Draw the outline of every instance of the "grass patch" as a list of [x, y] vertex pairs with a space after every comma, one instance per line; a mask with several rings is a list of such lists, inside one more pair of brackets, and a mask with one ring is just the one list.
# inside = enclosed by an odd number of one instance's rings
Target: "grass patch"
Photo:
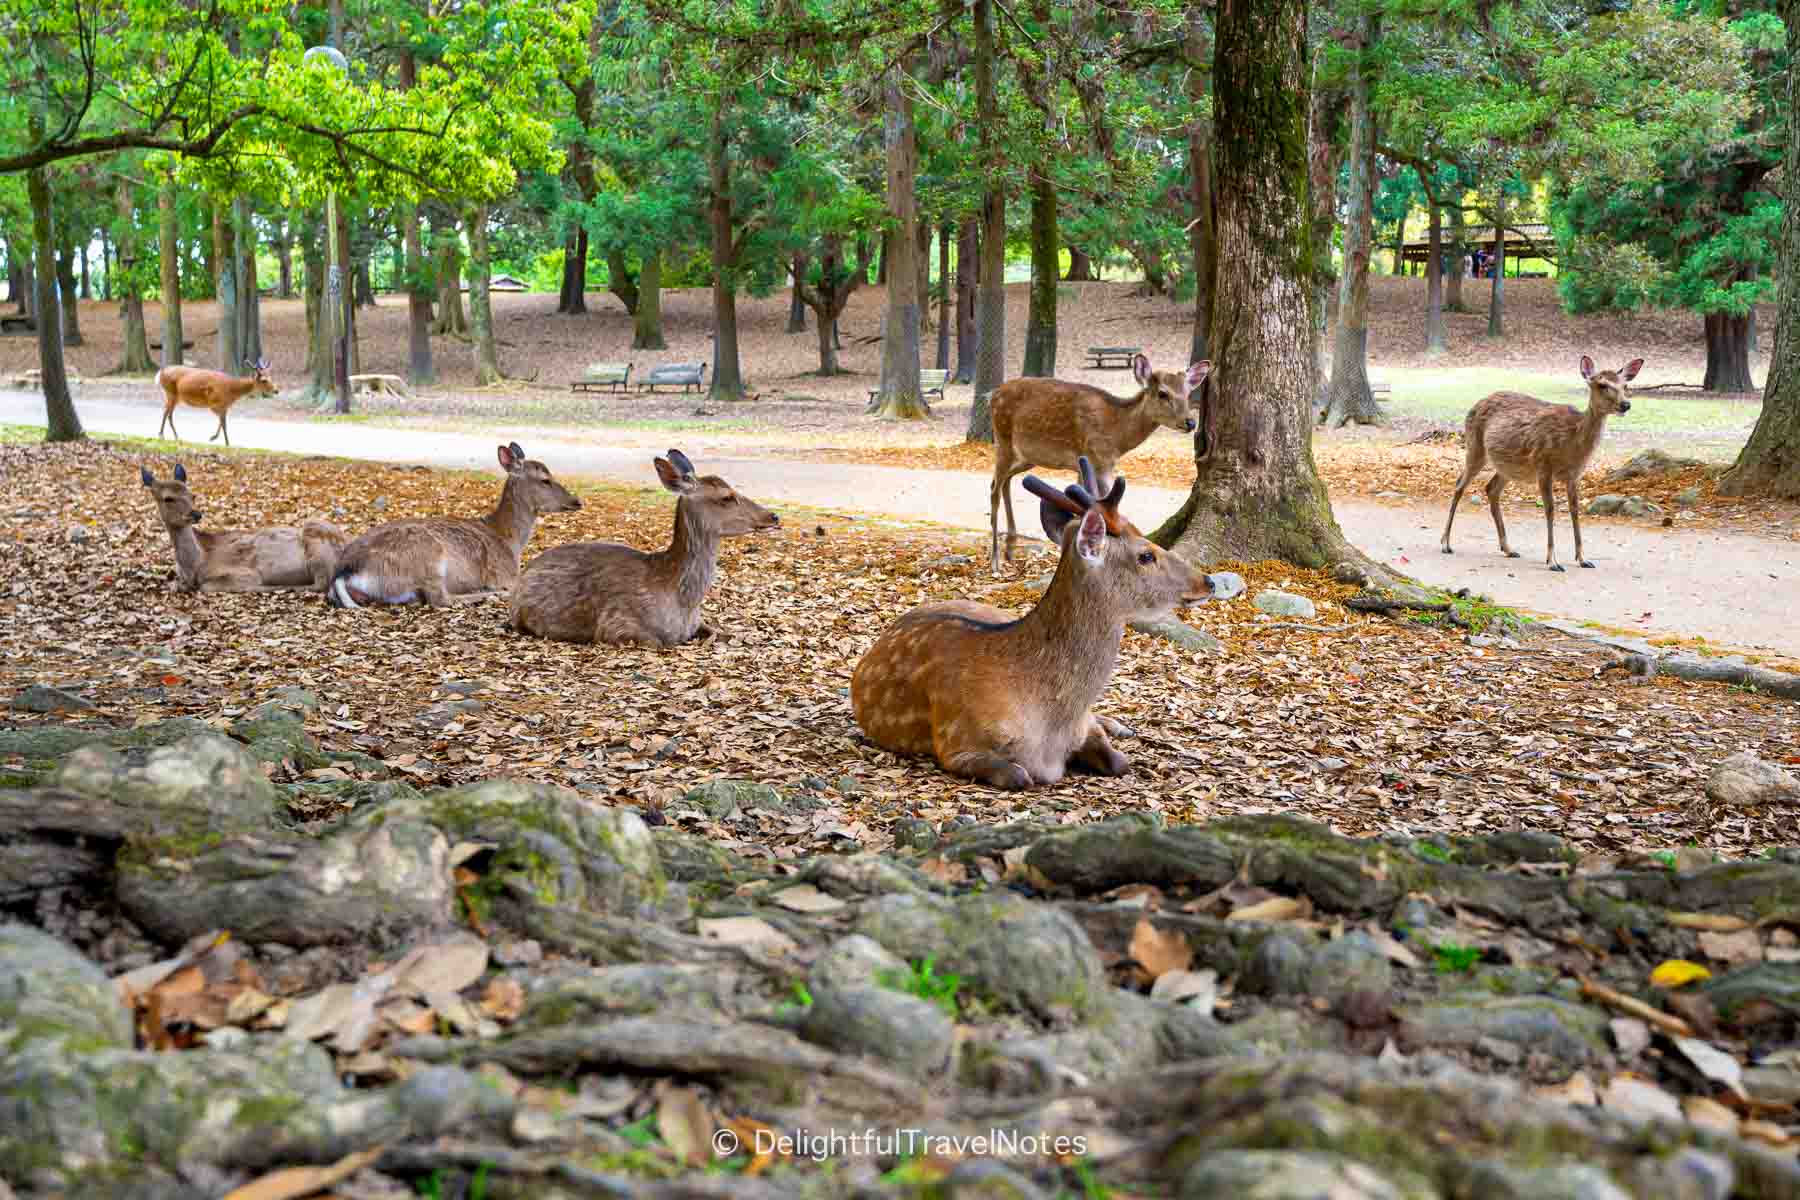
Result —
[[958, 974], [936, 974], [933, 958], [927, 957], [905, 972], [888, 971], [878, 974], [877, 980], [882, 986], [919, 997], [934, 1004], [953, 1020], [958, 1017], [957, 994], [962, 982]]
[[1451, 942], [1443, 942], [1433, 946], [1433, 969], [1438, 974], [1457, 974], [1471, 972], [1481, 959], [1482, 951], [1479, 947], [1465, 946]]
[[[1495, 391], [1521, 392], [1547, 402], [1568, 404], [1580, 410], [1587, 404], [1587, 388], [1573, 369], [1553, 374], [1499, 368], [1419, 369], [1377, 367], [1374, 372], [1393, 384], [1392, 399], [1384, 406], [1390, 414], [1459, 426], [1474, 403]], [[1678, 435], [1685, 441], [1708, 437], [1737, 442], [1756, 417], [1758, 406], [1741, 401], [1686, 394], [1647, 393], [1635, 398], [1631, 412], [1612, 419], [1612, 428], [1643, 435]]]

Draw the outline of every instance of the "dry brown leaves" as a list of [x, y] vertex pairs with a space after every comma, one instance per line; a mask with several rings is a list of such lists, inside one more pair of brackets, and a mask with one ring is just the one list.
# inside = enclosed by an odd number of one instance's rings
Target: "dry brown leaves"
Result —
[[[996, 589], [982, 565], [930, 567], [956, 535], [830, 518], [727, 543], [707, 619], [730, 636], [665, 652], [543, 643], [505, 630], [503, 600], [453, 608], [339, 611], [303, 593], [193, 596], [173, 593], [169, 544], [137, 480], [139, 455], [89, 443], [74, 447], [0, 447], [0, 625], [0, 690], [42, 682], [77, 688], [118, 724], [191, 716], [223, 726], [282, 686], [300, 684], [323, 701], [307, 728], [327, 748], [370, 754], [421, 787], [511, 774], [576, 788], [596, 801], [649, 807], [746, 852], [783, 858], [824, 848], [887, 847], [891, 822], [909, 816], [940, 822], [966, 812], [990, 823], [1030, 813], [1071, 824], [1137, 808], [1188, 821], [1246, 812], [1295, 811], [1356, 835], [1535, 827], [1568, 836], [1585, 850], [1695, 843], [1734, 853], [1797, 839], [1791, 815], [1711, 812], [1700, 785], [1715, 762], [1742, 748], [1777, 762], [1800, 757], [1800, 720], [1792, 703], [1664, 678], [1638, 688], [1593, 679], [1600, 657], [1583, 643], [1554, 641], [1529, 652], [1471, 648], [1449, 633], [1351, 614], [1338, 604], [1348, 589], [1282, 564], [1228, 564], [1251, 582], [1312, 595], [1332, 633], [1274, 627], [1244, 599], [1192, 609], [1185, 616], [1226, 643], [1223, 657], [1198, 657], [1132, 633], [1099, 710], [1140, 731], [1124, 745], [1135, 773], [1119, 780], [1075, 776], [1052, 788], [1011, 795], [947, 776], [928, 761], [896, 758], [864, 742], [851, 717], [849, 671], [890, 619], [921, 601], [961, 596], [1025, 608], [1036, 596], [1016, 583]], [[189, 452], [183, 456], [208, 524], [237, 527], [294, 520], [341, 504], [340, 522], [356, 531], [397, 516], [484, 511], [498, 491], [498, 476]], [[662, 496], [588, 489], [583, 511], [547, 519], [526, 555], [579, 537], [665, 545], [672, 511]], [[743, 812], [716, 822], [671, 803], [699, 781], [744, 776], [817, 796], [817, 809]], [[484, 706], [440, 725], [432, 707], [455, 695]], [[151, 457], [159, 475], [174, 459]]]

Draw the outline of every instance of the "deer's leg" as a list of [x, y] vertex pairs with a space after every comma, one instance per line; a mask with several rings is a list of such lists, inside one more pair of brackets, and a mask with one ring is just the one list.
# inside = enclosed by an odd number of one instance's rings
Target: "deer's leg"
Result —
[[227, 424], [228, 411], [221, 411], [219, 418], [219, 428], [218, 433], [223, 435], [224, 445], [228, 447], [230, 446]]
[[[1453, 552], [1450, 545], [1450, 535], [1457, 509], [1466, 490], [1476, 477], [1484, 464], [1485, 454], [1475, 446], [1470, 446], [1465, 456], [1465, 465], [1455, 487], [1441, 542], [1442, 553], [1449, 554]], [[1503, 532], [1501, 538], [1503, 546], [1505, 540]]]
[[947, 771], [975, 779], [1004, 790], [1025, 790], [1033, 785], [1033, 779], [1021, 765], [992, 750], [973, 750], [954, 754], [942, 760], [942, 764]]
[[417, 593], [420, 601], [427, 606], [435, 608], [448, 607], [454, 602], [443, 579], [431, 578], [422, 582]]
[[1136, 730], [1116, 720], [1102, 715], [1094, 714], [1094, 719], [1109, 737], [1121, 739], [1135, 738], [1137, 734]]
[[1005, 553], [1007, 561], [1012, 561], [1015, 554], [1017, 535], [1011, 492], [1011, 483], [1014, 477], [1026, 469], [1026, 466], [1015, 466], [1006, 473], [998, 486], [1004, 503], [1008, 529]]
[[1565, 570], [1557, 561], [1554, 546], [1554, 488], [1553, 481], [1549, 475], [1542, 475], [1539, 481], [1541, 498], [1545, 509], [1547, 542], [1547, 562], [1550, 570], [1558, 572]]
[[[999, 514], [1002, 502], [1001, 489], [1006, 486], [1006, 476], [997, 465], [993, 481], [990, 486], [990, 563], [991, 573], [996, 576], [1000, 576], [1001, 558], [999, 545], [998, 524]], [[1010, 522], [1010, 506], [1008, 510]]]
[[[173, 420], [173, 409], [172, 407], [165, 410], [164, 417], [164, 421], [172, 437], [179, 442], [179, 435]], [[159, 438], [163, 427], [159, 425]]]
[[1070, 757], [1070, 763], [1098, 774], [1110, 776], [1119, 776], [1129, 773], [1130, 767], [1129, 760], [1112, 746], [1105, 730], [1096, 718], [1089, 715], [1086, 736]]
[[1579, 478], [1572, 476], [1566, 480], [1566, 492], [1571, 518], [1576, 558], [1579, 566], [1585, 568], [1594, 568], [1596, 564], [1584, 558], [1579, 518], [1581, 507]]
[[1486, 486], [1492, 517], [1498, 534], [1500, 549], [1505, 557], [1514, 558], [1520, 557], [1519, 553], [1510, 548], [1500, 504], [1500, 497], [1507, 481], [1504, 476], [1496, 473]]

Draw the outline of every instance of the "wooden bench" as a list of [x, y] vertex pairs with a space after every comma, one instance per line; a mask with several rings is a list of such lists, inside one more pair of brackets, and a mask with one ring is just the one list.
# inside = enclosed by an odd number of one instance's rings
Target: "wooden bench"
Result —
[[1097, 369], [1104, 369], [1111, 365], [1121, 368], [1130, 368], [1136, 356], [1142, 352], [1142, 347], [1089, 347], [1086, 352], [1090, 359], [1088, 366]]
[[[11, 378], [10, 384], [13, 388], [21, 390], [42, 390], [41, 368], [32, 367]], [[80, 385], [83, 381], [79, 373], [71, 368], [65, 367], [65, 375], [68, 383], [72, 386]]]
[[1391, 397], [1392, 389], [1391, 383], [1384, 381], [1380, 381], [1370, 380], [1370, 387], [1372, 395], [1379, 397]]
[[21, 334], [35, 332], [35, 321], [29, 316], [15, 314], [11, 315], [0, 316], [0, 334]]
[[[945, 398], [945, 388], [949, 374], [948, 370], [940, 369], [928, 369], [919, 371], [921, 398], [928, 398], [935, 395], [941, 400]], [[869, 389], [868, 395], [871, 400], [880, 395], [880, 388]]]
[[415, 399], [402, 377], [396, 375], [367, 373], [351, 375], [349, 381], [353, 393], [367, 393], [375, 395], [389, 395], [405, 400]]
[[582, 377], [571, 384], [572, 390], [579, 392], [593, 390], [623, 391], [629, 389], [629, 377], [633, 365], [629, 363], [592, 363], [584, 371]]
[[654, 391], [659, 386], [678, 386], [686, 390], [699, 391], [703, 385], [703, 379], [708, 363], [694, 363], [663, 364], [654, 367], [639, 384], [640, 390]]

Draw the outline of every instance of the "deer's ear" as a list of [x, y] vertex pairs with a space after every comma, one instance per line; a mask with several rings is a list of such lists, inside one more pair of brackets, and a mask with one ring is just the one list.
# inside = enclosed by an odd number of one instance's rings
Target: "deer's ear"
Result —
[[1210, 372], [1212, 364], [1209, 360], [1201, 360], [1190, 365], [1186, 373], [1186, 379], [1187, 389], [1191, 392], [1199, 388]]
[[1583, 355], [1580, 360], [1580, 367], [1581, 375], [1584, 380], [1590, 380], [1594, 373], [1595, 369], [1593, 361], [1589, 356]]
[[153, 475], [147, 467], [141, 466], [140, 469], [141, 479], [143, 486], [150, 487], [154, 485], [155, 479]]
[[1075, 539], [1075, 548], [1082, 560], [1090, 565], [1096, 564], [1104, 557], [1107, 532], [1105, 520], [1098, 507], [1089, 509], [1083, 517]]
[[1151, 362], [1146, 355], [1140, 353], [1134, 356], [1132, 363], [1134, 376], [1137, 382], [1142, 385], [1148, 382], [1152, 374]]
[[696, 484], [692, 477], [686, 475], [666, 458], [658, 457], [654, 459], [654, 465], [661, 482], [666, 489], [679, 494], [684, 494], [693, 490]]
[[1073, 514], [1046, 500], [1040, 500], [1040, 520], [1043, 528], [1050, 541], [1060, 545], [1063, 532], [1074, 518]]
[[187, 483], [187, 477], [184, 466], [178, 462], [174, 469], [174, 477], [178, 482]]
[[516, 463], [516, 459], [510, 447], [503, 445], [497, 448], [497, 455], [499, 464], [503, 469], [508, 471], [512, 470]]
[[1626, 381], [1631, 381], [1637, 375], [1644, 363], [1645, 359], [1639, 358], [1630, 361], [1620, 372], [1621, 377]]

